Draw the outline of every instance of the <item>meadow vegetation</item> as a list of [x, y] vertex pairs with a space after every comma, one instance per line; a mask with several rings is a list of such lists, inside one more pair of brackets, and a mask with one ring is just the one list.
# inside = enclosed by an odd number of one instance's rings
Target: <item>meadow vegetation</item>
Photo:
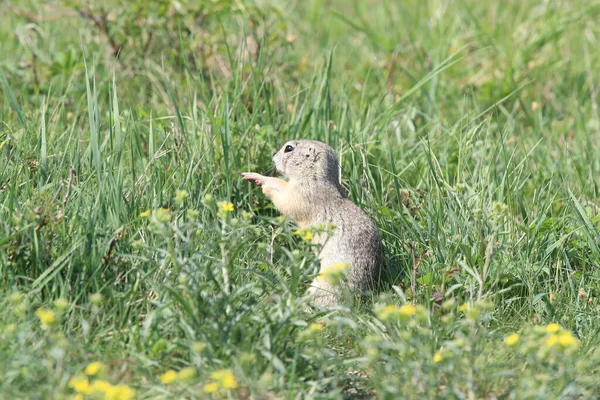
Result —
[[[597, 398], [600, 391], [600, 195], [600, 74], [600, 1], [502, 1], [248, 0], [174, 1], [0, 0], [0, 265], [0, 397], [9, 399], [380, 398], [514, 398]], [[391, 277], [389, 287], [364, 303], [307, 313], [306, 287], [319, 270], [307, 233], [280, 217], [260, 192], [236, 174], [243, 171], [272, 172], [271, 156], [290, 138], [318, 139], [333, 145], [341, 158], [343, 183], [351, 198], [375, 219], [382, 232]]]

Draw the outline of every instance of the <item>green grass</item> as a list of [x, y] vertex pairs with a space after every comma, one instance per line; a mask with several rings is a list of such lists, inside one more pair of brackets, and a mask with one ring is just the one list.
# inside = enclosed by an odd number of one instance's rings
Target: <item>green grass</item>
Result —
[[[401, 1], [211, 2], [73, 1], [43, 2], [13, 1], [0, 18], [0, 219], [0, 398], [68, 398], [78, 392], [88, 398], [128, 398], [125, 386], [135, 390], [137, 398], [596, 398], [599, 390], [600, 236], [600, 111], [599, 1], [507, 1], [495, 5], [474, 1]], [[271, 155], [291, 137], [324, 140], [338, 151], [349, 196], [375, 219], [382, 232], [394, 285], [365, 305], [308, 313], [305, 290], [318, 269], [313, 250], [294, 233], [294, 223], [282, 220], [260, 191], [237, 176], [241, 171], [272, 172]], [[86, 366], [95, 360], [105, 365], [97, 375], [80, 380]], [[94, 392], [84, 384], [105, 381], [112, 387]], [[164, 375], [169, 370], [194, 372], [192, 377]], [[234, 212], [223, 211], [218, 202], [232, 202]]]

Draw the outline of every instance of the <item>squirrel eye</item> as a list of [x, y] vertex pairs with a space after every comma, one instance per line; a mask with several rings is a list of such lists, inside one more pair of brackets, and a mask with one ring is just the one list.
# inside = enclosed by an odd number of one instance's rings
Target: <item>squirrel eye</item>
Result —
[[284, 150], [284, 153], [286, 153], [290, 152], [294, 150], [294, 147], [291, 145], [287, 145]]

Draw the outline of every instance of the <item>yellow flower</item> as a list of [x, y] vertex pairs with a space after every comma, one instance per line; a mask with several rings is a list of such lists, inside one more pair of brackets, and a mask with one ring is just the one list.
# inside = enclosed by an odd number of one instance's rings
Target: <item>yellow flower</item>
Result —
[[140, 213], [139, 216], [143, 218], [146, 218], [150, 216], [151, 212], [150, 208], [149, 210], [148, 208], [147, 210]]
[[398, 310], [399, 314], [406, 316], [411, 316], [415, 315], [417, 310], [414, 304], [409, 303], [404, 305]]
[[91, 387], [91, 392], [98, 393], [107, 393], [114, 387], [110, 383], [104, 380], [96, 380], [92, 382]]
[[347, 263], [339, 262], [327, 267], [321, 271], [319, 275], [319, 279], [325, 280], [335, 284], [344, 276], [345, 276], [351, 264]]
[[174, 370], [170, 369], [160, 376], [160, 382], [167, 385], [173, 383], [177, 378], [177, 374]]
[[308, 328], [311, 331], [319, 331], [323, 329], [323, 325], [319, 323], [311, 323]]
[[44, 329], [49, 326], [53, 324], [56, 320], [56, 318], [54, 312], [43, 308], [39, 308], [35, 313], [35, 314], [39, 319]]
[[230, 375], [226, 375], [222, 380], [222, 384], [224, 388], [229, 389], [234, 389], [238, 387], [238, 384], [234, 376], [232, 374]]
[[135, 390], [124, 384], [113, 386], [106, 392], [106, 400], [130, 400], [134, 399], [136, 394]]
[[104, 399], [107, 400], [116, 400], [117, 392], [117, 387], [109, 384], [110, 386], [106, 388], [106, 389], [104, 392]]
[[548, 336], [544, 343], [545, 346], [550, 347], [551, 347], [558, 343], [558, 335], [554, 334], [553, 334], [549, 336]]
[[85, 374], [89, 376], [93, 376], [97, 374], [102, 370], [104, 369], [104, 364], [100, 362], [92, 362], [86, 366], [85, 371], [84, 369]]
[[68, 382], [68, 387], [72, 388], [76, 392], [83, 395], [91, 394], [92, 390], [87, 377], [78, 375], [71, 378]]
[[433, 357], [433, 361], [434, 363], [438, 363], [442, 361], [444, 359], [439, 351], [435, 353]]
[[222, 370], [217, 370], [212, 372], [210, 376], [211, 379], [219, 381], [220, 380], [221, 380], [224, 375], [228, 373], [228, 370], [226, 369], [220, 369]]
[[395, 305], [386, 305], [388, 306], [380, 307], [375, 311], [377, 316], [380, 320], [385, 321], [389, 319], [393, 316], [398, 313], [398, 307]]
[[299, 229], [293, 232], [293, 234], [300, 236], [304, 241], [308, 242], [312, 241], [312, 240], [314, 237], [312, 230], [308, 228], [304, 228], [306, 229]]
[[195, 375], [195, 371], [194, 368], [190, 367], [188, 367], [181, 369], [177, 374], [177, 379], [180, 380], [186, 380], [191, 378]]
[[323, 324], [319, 323], [311, 323], [307, 328], [300, 332], [298, 336], [298, 340], [302, 341], [311, 340], [315, 338], [323, 328]]
[[382, 321], [386, 321], [392, 319], [399, 319], [403, 321], [406, 321], [412, 317], [416, 316], [419, 318], [426, 317], [426, 311], [420, 306], [416, 306], [412, 303], [408, 303], [401, 306], [393, 305], [379, 306], [375, 311], [376, 316]]
[[579, 343], [578, 339], [573, 336], [571, 332], [567, 331], [563, 331], [558, 334], [558, 343], [563, 347], [577, 347]]
[[458, 311], [463, 312], [467, 311], [469, 309], [469, 305], [466, 303], [463, 304], [458, 307]]
[[238, 384], [231, 370], [229, 369], [223, 369], [212, 372], [210, 378], [219, 383], [223, 388], [228, 389], [234, 389], [238, 387]]
[[229, 212], [233, 212], [234, 210], [234, 206], [231, 202], [223, 201], [222, 202], [218, 202], [218, 204], [219, 210], [225, 214], [226, 214]]
[[546, 326], [546, 332], [551, 333], [557, 333], [561, 328], [561, 326], [557, 323], [551, 323]]
[[215, 382], [213, 382], [205, 385], [204, 384], [203, 391], [206, 393], [211, 393], [216, 392], [219, 388], [219, 384]]
[[520, 338], [518, 334], [514, 333], [513, 333], [505, 337], [504, 341], [508, 346], [512, 346], [516, 344], [519, 340]]

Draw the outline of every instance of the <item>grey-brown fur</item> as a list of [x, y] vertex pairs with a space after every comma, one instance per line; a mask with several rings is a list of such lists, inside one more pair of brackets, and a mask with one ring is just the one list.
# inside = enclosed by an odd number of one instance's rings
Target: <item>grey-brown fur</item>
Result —
[[[339, 167], [335, 151], [325, 143], [309, 140], [295, 140], [286, 143], [273, 158], [277, 170], [288, 179], [287, 184], [276, 178], [269, 178], [253, 173], [241, 174], [246, 179], [255, 181], [272, 200], [280, 212], [294, 220], [301, 227], [328, 224], [333, 224], [335, 228], [332, 235], [322, 234], [316, 235], [312, 242], [323, 245], [319, 255], [322, 271], [337, 263], [350, 263], [348, 282], [351, 288], [360, 292], [377, 287], [384, 264], [381, 236], [376, 226], [369, 216], [347, 198], [346, 194], [339, 181]], [[333, 305], [339, 301], [339, 290], [323, 279], [315, 279], [309, 291], [315, 294], [315, 303], [322, 305]]]

